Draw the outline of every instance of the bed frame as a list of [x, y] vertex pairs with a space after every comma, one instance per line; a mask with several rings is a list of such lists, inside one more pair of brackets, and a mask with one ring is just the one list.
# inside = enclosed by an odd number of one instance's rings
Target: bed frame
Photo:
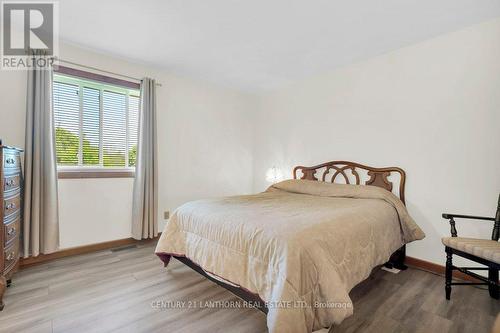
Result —
[[[298, 166], [293, 169], [293, 178], [298, 179], [300, 171], [301, 175], [299, 179], [337, 183], [341, 179], [346, 184], [378, 186], [392, 192], [394, 181], [389, 180], [389, 176], [392, 179], [394, 175], [399, 176], [397, 184], [397, 193], [401, 201], [405, 204], [405, 197], [404, 193], [406, 176], [403, 169], [396, 167], [391, 167], [377, 168], [363, 165], [358, 163], [346, 161], [332, 161], [310, 167]], [[248, 302], [266, 314], [268, 310], [264, 302], [259, 296], [243, 288], [227, 284], [207, 274], [202, 268], [186, 257], [180, 256], [173, 256], [175, 258], [210, 280], [230, 291], [243, 300]], [[389, 268], [395, 268], [403, 270], [408, 267], [404, 264], [405, 258], [405, 245], [392, 254], [385, 266]], [[316, 178], [318, 174], [320, 179]]]

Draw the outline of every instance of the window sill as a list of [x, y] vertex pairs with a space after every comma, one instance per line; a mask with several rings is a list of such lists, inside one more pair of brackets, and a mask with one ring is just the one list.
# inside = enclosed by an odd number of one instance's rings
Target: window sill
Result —
[[83, 170], [58, 170], [58, 179], [76, 179], [97, 178], [135, 178], [135, 171], [131, 170]]

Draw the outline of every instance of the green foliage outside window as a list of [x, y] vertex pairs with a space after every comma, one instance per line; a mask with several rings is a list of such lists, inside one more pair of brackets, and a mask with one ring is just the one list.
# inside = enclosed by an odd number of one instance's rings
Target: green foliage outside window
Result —
[[129, 154], [128, 159], [129, 157], [129, 166], [135, 166], [136, 162], [137, 152], [137, 145], [133, 145], [135, 146], [131, 147], [128, 153]]
[[[55, 131], [56, 137], [56, 147], [57, 163], [60, 165], [66, 165], [70, 166], [74, 165], [78, 165], [79, 140], [78, 136], [67, 130], [61, 127], [57, 127]], [[99, 147], [91, 144], [88, 140], [84, 139], [82, 141], [82, 148], [83, 154], [82, 158], [83, 164], [88, 166], [95, 165], [99, 165]], [[103, 153], [103, 166], [108, 167], [125, 166], [125, 154], [118, 152], [111, 152], [104, 150]], [[135, 145], [128, 151], [129, 165], [130, 167], [135, 166], [137, 151], [137, 146]]]
[[63, 128], [57, 127], [55, 131], [56, 139], [56, 149], [57, 163], [63, 165], [78, 165], [78, 159], [79, 141], [78, 136]]

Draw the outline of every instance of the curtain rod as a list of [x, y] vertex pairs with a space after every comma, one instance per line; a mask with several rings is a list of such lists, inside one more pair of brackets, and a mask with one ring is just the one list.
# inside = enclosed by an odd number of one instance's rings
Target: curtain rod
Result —
[[[113, 75], [118, 76], [132, 80], [136, 81], [141, 82], [142, 80], [138, 78], [117, 73], [101, 69], [94, 67], [81, 64], [69, 61], [59, 58], [55, 57], [56, 61], [63, 63], [69, 64], [89, 69], [96, 71]], [[162, 84], [160, 83], [156, 83], [157, 86], [162, 86]]]

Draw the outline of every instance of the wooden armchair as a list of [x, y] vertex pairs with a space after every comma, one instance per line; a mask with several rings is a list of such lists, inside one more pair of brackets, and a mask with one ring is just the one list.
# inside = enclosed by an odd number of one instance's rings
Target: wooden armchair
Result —
[[[451, 227], [451, 237], [446, 237], [442, 238], [442, 242], [445, 246], [446, 258], [445, 289], [446, 299], [450, 299], [452, 285], [488, 285], [489, 293], [492, 298], [499, 299], [499, 285], [498, 281], [499, 277], [500, 261], [500, 243], [498, 242], [500, 234], [500, 197], [499, 195], [498, 205], [496, 213], [496, 217], [483, 217], [451, 214], [443, 213], [442, 217], [449, 220]], [[457, 237], [457, 231], [455, 225], [455, 218], [462, 218], [476, 220], [494, 221], [494, 225], [491, 240], [470, 238]], [[455, 267], [452, 263], [452, 255], [454, 254], [466, 258], [486, 266], [487, 267]], [[484, 282], [452, 282], [452, 274], [453, 270], [457, 270]], [[484, 277], [473, 272], [471, 270], [488, 270], [488, 278]]]

